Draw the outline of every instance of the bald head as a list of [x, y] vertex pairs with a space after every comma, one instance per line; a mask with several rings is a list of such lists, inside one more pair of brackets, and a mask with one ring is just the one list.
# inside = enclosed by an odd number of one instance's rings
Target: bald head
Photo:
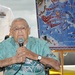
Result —
[[17, 21], [20, 25], [20, 21], [21, 22], [25, 23], [25, 26], [29, 27], [29, 26], [26, 20], [22, 18], [18, 18], [14, 19], [10, 27], [13, 28], [13, 27]]

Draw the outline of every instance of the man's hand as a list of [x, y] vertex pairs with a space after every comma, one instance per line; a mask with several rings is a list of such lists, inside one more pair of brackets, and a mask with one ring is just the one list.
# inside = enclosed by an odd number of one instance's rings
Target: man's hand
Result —
[[38, 55], [29, 50], [25, 47], [19, 47], [17, 51], [17, 53], [13, 58], [13, 62], [18, 63], [24, 63], [26, 58], [32, 59], [33, 60], [37, 60], [38, 56]]
[[26, 58], [25, 49], [24, 47], [19, 47], [16, 54], [13, 58], [13, 62], [18, 63], [24, 63]]
[[27, 58], [34, 60], [37, 60], [38, 58], [38, 54], [35, 53], [30, 50], [29, 50], [25, 47], [24, 46], [25, 50], [25, 53]]
[[24, 47], [19, 47], [15, 56], [9, 58], [3, 59], [5, 60], [0, 60], [0, 67], [4, 67], [10, 65], [18, 63], [24, 63], [26, 58], [26, 56], [25, 52], [26, 54], [25, 49]]

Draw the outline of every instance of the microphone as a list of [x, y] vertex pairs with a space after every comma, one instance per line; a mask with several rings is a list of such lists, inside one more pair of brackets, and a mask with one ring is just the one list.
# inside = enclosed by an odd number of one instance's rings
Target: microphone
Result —
[[24, 39], [23, 38], [19, 38], [18, 41], [19, 47], [22, 47], [24, 43]]

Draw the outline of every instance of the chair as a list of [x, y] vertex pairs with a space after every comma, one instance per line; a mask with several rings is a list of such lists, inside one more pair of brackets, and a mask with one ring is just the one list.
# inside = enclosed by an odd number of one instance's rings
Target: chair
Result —
[[51, 66], [47, 65], [45, 67], [45, 75], [50, 75], [50, 72], [49, 72], [51, 68]]
[[45, 68], [45, 75], [61, 75], [61, 72], [54, 69], [52, 69], [52, 67], [48, 65], [46, 65]]

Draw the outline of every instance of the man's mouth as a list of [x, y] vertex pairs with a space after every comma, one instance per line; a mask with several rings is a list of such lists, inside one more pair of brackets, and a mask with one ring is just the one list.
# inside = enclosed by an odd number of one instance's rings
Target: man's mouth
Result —
[[23, 35], [18, 35], [18, 38], [23, 38]]

